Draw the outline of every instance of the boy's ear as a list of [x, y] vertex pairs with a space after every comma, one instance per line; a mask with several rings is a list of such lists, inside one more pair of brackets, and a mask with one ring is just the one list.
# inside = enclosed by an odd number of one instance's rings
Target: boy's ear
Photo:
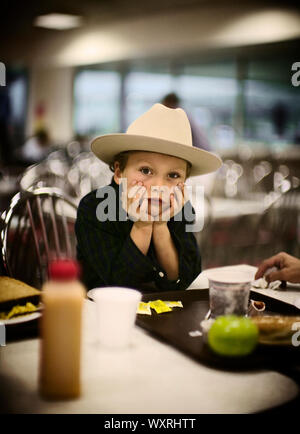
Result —
[[122, 177], [122, 173], [120, 169], [119, 162], [116, 161], [115, 163], [114, 172], [114, 181], [118, 184], [120, 184], [120, 181]]

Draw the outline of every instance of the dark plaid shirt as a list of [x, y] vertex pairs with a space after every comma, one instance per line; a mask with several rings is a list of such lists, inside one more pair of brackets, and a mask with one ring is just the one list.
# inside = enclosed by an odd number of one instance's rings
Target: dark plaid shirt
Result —
[[[88, 194], [80, 201], [75, 228], [77, 239], [77, 257], [82, 266], [83, 272], [82, 280], [88, 289], [106, 286], [122, 286], [134, 288], [144, 291], [154, 291], [181, 290], [186, 289], [201, 271], [201, 259], [194, 233], [185, 231], [185, 225], [192, 221], [175, 221], [173, 217], [167, 224], [179, 256], [179, 277], [174, 281], [168, 280], [166, 272], [157, 261], [152, 240], [146, 257], [137, 247], [130, 236], [133, 221], [129, 220], [123, 221], [99, 221], [96, 214], [97, 206], [108, 197], [96, 198], [97, 189]], [[112, 180], [111, 185], [116, 193], [116, 214], [118, 219], [120, 206], [119, 197], [119, 186]], [[189, 212], [193, 212], [191, 205], [188, 201], [185, 207], [189, 207]], [[125, 213], [126, 219], [126, 213], [121, 207], [121, 212]]]

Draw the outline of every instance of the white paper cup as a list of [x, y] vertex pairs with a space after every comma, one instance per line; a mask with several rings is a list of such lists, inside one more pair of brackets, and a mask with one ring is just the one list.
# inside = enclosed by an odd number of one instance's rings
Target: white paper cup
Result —
[[112, 348], [123, 348], [129, 345], [136, 317], [137, 308], [142, 296], [142, 294], [138, 291], [133, 289], [118, 287], [112, 287], [108, 288], [97, 288], [92, 291], [92, 298], [96, 301], [98, 332], [98, 340], [101, 345]]

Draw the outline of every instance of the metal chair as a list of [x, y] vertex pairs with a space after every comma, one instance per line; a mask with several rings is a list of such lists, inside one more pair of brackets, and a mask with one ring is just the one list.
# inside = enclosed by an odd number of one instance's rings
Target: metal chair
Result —
[[258, 259], [264, 259], [281, 251], [285, 251], [295, 256], [300, 256], [300, 188], [298, 187], [290, 190], [278, 196], [276, 200], [268, 207], [261, 217], [257, 227], [256, 236], [256, 244], [257, 248], [255, 254]]
[[91, 191], [95, 189], [100, 188], [111, 183], [111, 181], [113, 174], [109, 168], [108, 165], [101, 161], [91, 152], [82, 152], [75, 157], [68, 173], [67, 178], [73, 188], [77, 190], [78, 198], [80, 199]]
[[79, 192], [75, 185], [72, 185], [68, 179], [68, 168], [66, 168], [64, 163], [58, 160], [51, 159], [53, 160], [46, 160], [40, 163], [35, 164], [27, 168], [22, 175], [19, 182], [22, 190], [27, 191], [32, 191], [33, 189], [45, 187], [51, 187], [58, 188], [67, 195], [75, 199], [79, 196]]
[[66, 195], [70, 197], [78, 204], [81, 198], [93, 190], [104, 186], [110, 184], [113, 174], [107, 165], [99, 160], [95, 155], [90, 152], [82, 152], [75, 157], [72, 161], [68, 161], [56, 158], [56, 152], [53, 152], [47, 159], [37, 164], [32, 165], [25, 170], [20, 179], [20, 188], [25, 191], [30, 191], [37, 188], [46, 187], [51, 187], [58, 188], [63, 191]]
[[36, 288], [40, 288], [47, 278], [49, 261], [59, 258], [76, 258], [76, 242], [74, 228], [76, 218], [77, 206], [58, 189], [50, 188], [40, 188], [32, 191], [22, 191], [13, 197], [9, 209], [2, 215], [4, 224], [1, 233], [1, 240], [2, 258], [5, 269], [7, 275], [20, 280]]

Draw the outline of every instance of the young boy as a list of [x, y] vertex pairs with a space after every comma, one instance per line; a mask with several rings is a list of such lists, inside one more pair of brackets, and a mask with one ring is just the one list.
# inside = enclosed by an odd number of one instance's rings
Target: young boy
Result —
[[[217, 170], [221, 165], [221, 160], [212, 153], [193, 147], [189, 122], [183, 109], [170, 109], [156, 103], [152, 108], [131, 124], [125, 134], [112, 134], [101, 136], [93, 140], [91, 147], [98, 158], [109, 164], [115, 174], [109, 187], [116, 195], [111, 195], [109, 201], [106, 196], [107, 187], [91, 192], [82, 199], [79, 205], [75, 229], [77, 238], [77, 255], [83, 269], [83, 280], [88, 289], [103, 286], [122, 286], [134, 288], [144, 291], [186, 289], [201, 271], [201, 259], [194, 234], [186, 230], [187, 221], [185, 217], [192, 207], [185, 197], [184, 182], [191, 175], [199, 175]], [[107, 214], [112, 218], [101, 218], [99, 211], [105, 200], [112, 212]]]

